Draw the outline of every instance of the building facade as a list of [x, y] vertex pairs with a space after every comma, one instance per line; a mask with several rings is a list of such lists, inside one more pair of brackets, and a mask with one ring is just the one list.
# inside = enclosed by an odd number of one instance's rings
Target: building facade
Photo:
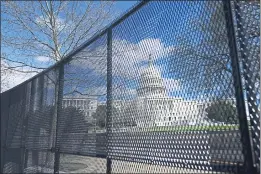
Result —
[[92, 120], [92, 116], [94, 112], [95, 114], [98, 104], [98, 102], [96, 97], [91, 97], [79, 95], [80, 96], [65, 96], [63, 99], [63, 107], [69, 107], [69, 106], [77, 108], [83, 111], [85, 115], [85, 121], [89, 121]]
[[[205, 124], [209, 124], [205, 119], [207, 112], [204, 110], [214, 102], [208, 101], [200, 102], [196, 100], [187, 100], [183, 98], [174, 97], [168, 95], [164, 81], [160, 72], [152, 63], [151, 59], [149, 59], [147, 68], [141, 71], [138, 81], [138, 86], [136, 90], [136, 97], [131, 100], [112, 100], [112, 111], [111, 116], [113, 125], [134, 125], [132, 122], [135, 121], [135, 125], [140, 127], [165, 126], [186, 125]], [[96, 97], [77, 96], [69, 97], [63, 97], [63, 107], [73, 106], [82, 110], [85, 114], [85, 120], [88, 121], [93, 119], [92, 116], [96, 111], [97, 107], [100, 105], [106, 105], [105, 101], [99, 103]], [[233, 99], [226, 99], [225, 101], [230, 103], [234, 106], [236, 101]]]
[[139, 80], [139, 86], [137, 90], [137, 97], [135, 101], [138, 111], [136, 117], [136, 121], [137, 125], [145, 127], [149, 126], [164, 126], [179, 125], [188, 124], [192, 120], [198, 119], [202, 114], [200, 108], [200, 103], [194, 101], [190, 101], [179, 98], [171, 97], [167, 94], [160, 71], [153, 65], [151, 60], [149, 58], [148, 67], [141, 72]]

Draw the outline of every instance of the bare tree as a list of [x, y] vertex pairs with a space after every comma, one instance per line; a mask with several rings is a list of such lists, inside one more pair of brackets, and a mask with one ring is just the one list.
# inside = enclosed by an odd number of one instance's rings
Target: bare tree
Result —
[[[229, 49], [225, 13], [223, 7], [223, 3], [220, 1], [205, 1], [202, 9], [208, 15], [199, 16], [198, 18], [192, 17], [187, 20], [189, 28], [185, 29], [177, 38], [177, 42], [178, 44], [175, 50], [171, 53], [173, 62], [169, 69], [171, 73], [175, 74], [175, 76], [183, 80], [185, 84], [192, 93], [196, 94], [204, 94], [211, 98], [212, 97], [225, 97], [225, 98], [234, 96], [234, 91], [232, 89], [233, 82], [231, 60]], [[257, 24], [259, 12], [257, 11], [259, 6], [259, 2], [245, 2], [239, 5], [250, 10], [242, 10], [239, 15], [251, 22], [246, 23], [247, 27], [247, 31], [244, 31], [244, 35], [246, 42], [246, 47], [252, 48], [251, 53], [247, 54], [251, 56], [250, 59], [255, 60], [259, 59], [259, 53], [260, 51], [259, 46], [256, 42], [250, 41], [260, 38], [259, 26]], [[260, 76], [255, 76], [255, 81], [259, 81]], [[234, 17], [234, 24], [238, 20]], [[237, 41], [240, 42], [241, 38], [237, 38]], [[236, 37], [238, 37], [238, 32], [236, 32]], [[241, 58], [241, 54], [239, 51], [239, 55]], [[236, 11], [233, 8], [233, 13]]]
[[39, 72], [39, 70], [45, 69], [48, 65], [52, 64], [62, 59], [71, 51], [80, 45], [88, 38], [96, 33], [112, 19], [116, 11], [112, 11], [113, 5], [113, 1], [30, 1], [3, 1], [1, 6], [2, 22], [1, 36], [2, 40], [1, 45], [2, 51], [1, 58], [2, 62], [5, 62], [5, 68], [14, 71], [20, 71], [23, 73]]
[[[5, 89], [10, 87], [7, 82], [13, 79], [8, 79], [8, 74], [20, 73], [25, 75], [38, 73], [49, 65], [54, 63], [62, 59], [71, 51], [80, 45], [90, 37], [101, 30], [115, 15], [115, 10], [112, 14], [113, 2], [111, 1], [29, 1], [4, 1], [1, 6], [2, 22], [2, 29], [1, 36], [2, 40], [1, 45], [2, 49], [1, 58], [1, 77], [3, 74], [6, 79], [1, 78], [1, 92], [4, 85]], [[57, 108], [55, 107], [54, 112], [54, 116], [52, 119], [51, 130], [48, 147], [50, 148], [55, 146], [54, 139], [56, 132]], [[55, 89], [55, 103], [57, 103], [58, 89], [57, 80], [51, 80]], [[76, 78], [78, 74], [73, 72], [72, 77]], [[50, 161], [49, 156], [46, 156], [46, 162]], [[47, 73], [45, 76], [50, 79]], [[73, 81], [78, 81], [83, 79], [75, 80]]]

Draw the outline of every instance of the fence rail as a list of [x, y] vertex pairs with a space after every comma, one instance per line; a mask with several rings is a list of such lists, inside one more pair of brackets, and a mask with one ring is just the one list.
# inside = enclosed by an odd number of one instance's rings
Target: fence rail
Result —
[[23, 83], [1, 94], [1, 173], [66, 173], [70, 172], [113, 173], [142, 173], [146, 171], [160, 173], [210, 173], [214, 171], [232, 173], [260, 173], [260, 89], [260, 30], [259, 26], [260, 14], [260, 3], [256, 1], [225, 1], [184, 1], [168, 2], [142, 1], [122, 17], [89, 40], [58, 63]]

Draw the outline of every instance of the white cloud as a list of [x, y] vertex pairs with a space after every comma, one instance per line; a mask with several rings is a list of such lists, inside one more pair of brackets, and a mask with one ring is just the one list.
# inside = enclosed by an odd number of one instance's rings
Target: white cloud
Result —
[[[27, 73], [23, 73], [9, 69], [5, 68], [10, 66], [5, 61], [1, 60], [1, 92], [3, 92], [16, 86], [32, 77], [37, 74], [37, 72]], [[21, 68], [16, 68], [17, 70], [24, 71], [32, 71], [32, 68], [27, 67], [23, 67]], [[39, 71], [40, 73], [40, 70], [36, 70]]]
[[168, 78], [163, 78], [163, 82], [166, 89], [169, 95], [171, 92], [172, 92], [176, 91], [180, 89], [180, 85], [179, 81], [174, 79]]
[[137, 95], [137, 93], [136, 89], [121, 87], [116, 87], [118, 86], [114, 87], [112, 90], [113, 98], [115, 100], [122, 99], [126, 100], [130, 99], [134, 99]]
[[52, 61], [50, 57], [44, 56], [37, 56], [36, 59], [41, 62], [48, 62]]
[[[50, 20], [47, 18], [42, 17], [44, 16], [40, 16], [36, 18], [35, 21], [38, 25], [42, 26], [46, 26], [45, 25], [51, 28]], [[63, 29], [66, 24], [65, 23], [64, 19], [60, 18], [61, 17], [56, 17], [55, 19], [56, 29], [59, 31]]]
[[38, 48], [38, 49], [45, 50], [49, 50], [50, 48], [48, 46], [41, 43], [36, 42], [35, 44], [37, 44]]
[[[140, 73], [146, 66], [141, 67], [140, 63], [148, 61], [150, 55], [154, 62], [154, 66], [156, 67], [155, 60], [167, 55], [176, 48], [172, 46], [166, 46], [162, 43], [160, 39], [144, 39], [137, 43], [132, 43], [126, 40], [118, 40], [113, 40], [112, 47], [112, 64], [113, 76], [119, 76], [125, 78], [124, 82], [118, 81], [117, 84], [113, 84], [117, 87], [122, 86], [116, 90], [118, 91], [114, 91], [114, 94], [119, 93], [116, 95], [123, 96], [131, 96], [136, 95], [136, 89], [132, 89], [128, 87], [125, 80], [131, 79], [136, 80], [139, 78]], [[103, 76], [106, 76], [107, 58], [107, 54], [106, 41], [104, 45], [94, 48], [88, 47], [84, 50], [79, 53], [74, 57], [74, 61], [70, 62], [70, 65], [77, 66], [70, 71], [77, 73], [77, 67], [81, 68], [86, 69], [86, 73], [88, 73], [87, 69], [92, 69], [94, 72]], [[178, 81], [170, 78], [163, 78], [164, 82], [166, 88], [168, 93], [178, 89], [179, 85]], [[88, 75], [79, 74], [78, 78], [83, 78], [83, 82], [84, 84], [84, 79], [89, 78]], [[157, 67], [161, 73], [162, 77], [164, 77], [164, 68]], [[165, 62], [160, 63], [165, 65]], [[125, 84], [119, 84], [123, 82]]]
[[137, 65], [143, 61], [148, 61], [150, 54], [153, 61], [157, 60], [157, 59], [169, 54], [170, 51], [174, 49], [174, 47], [168, 46], [170, 47], [166, 47], [160, 40], [161, 39], [144, 39], [136, 44], [128, 42], [129, 41], [123, 40], [117, 40], [113, 42], [113, 65], [114, 65], [113, 69], [113, 73], [118, 74], [125, 77], [132, 77], [130, 78], [137, 76], [137, 73], [141, 73], [142, 68]]
[[96, 87], [86, 88], [84, 92], [85, 94], [96, 95], [100, 96], [101, 95], [105, 95], [107, 91], [107, 90], [106, 86], [99, 86], [101, 87]]
[[8, 71], [8, 73], [7, 74], [2, 76], [1, 78], [5, 80], [2, 81], [1, 79], [1, 92], [3, 92], [14, 87], [23, 82], [29, 79], [38, 73], [32, 72], [34, 73], [23, 73], [15, 71]]
[[[147, 38], [149, 39], [144, 39], [137, 43], [132, 43], [126, 40], [118, 40], [120, 39], [113, 40], [112, 49], [113, 60], [112, 65], [113, 73], [114, 77], [115, 75], [131, 79], [135, 78], [137, 80], [142, 69], [144, 69], [138, 64], [144, 61], [147, 61], [150, 55], [154, 61], [167, 55], [176, 48], [172, 46], [165, 46], [163, 42], [159, 39]], [[102, 75], [106, 75], [106, 69], [107, 63], [106, 59], [107, 53], [106, 42], [104, 45], [96, 47], [95, 49], [89, 47], [75, 56], [83, 59], [78, 59], [71, 62], [74, 66], [78, 66], [82, 68], [86, 68], [93, 69], [97, 73]], [[8, 75], [10, 88], [26, 80], [37, 73], [31, 73], [29, 74], [25, 73], [13, 72]], [[177, 81], [173, 79], [164, 78], [164, 82], [165, 86], [170, 93], [173, 90], [178, 88], [179, 85]], [[40, 62], [46, 62], [50, 61], [50, 58], [45, 56], [39, 56], [35, 58]], [[95, 90], [90, 93], [98, 93], [105, 92], [104, 87], [100, 87], [104, 89], [92, 89]], [[78, 77], [79, 78], [86, 78], [85, 74]], [[134, 95], [136, 91], [132, 90], [131, 94]], [[162, 74], [163, 69], [158, 67]], [[38, 22], [42, 22], [39, 17]], [[124, 90], [129, 90], [128, 88]], [[85, 72], [88, 73], [88, 71]]]
[[[137, 76], [137, 75], [142, 69], [139, 64], [140, 63], [148, 60], [150, 55], [153, 61], [157, 60], [157, 59], [167, 55], [176, 48], [172, 46], [166, 46], [162, 43], [160, 39], [154, 39], [150, 38], [148, 39], [144, 39], [137, 43], [132, 43], [126, 40], [113, 40], [112, 47], [112, 65], [113, 75], [117, 75], [128, 78], [132, 78]], [[90, 68], [94, 69], [98, 73], [106, 73], [106, 71], [102, 71], [102, 69], [106, 68], [106, 58], [107, 54], [106, 50], [106, 44], [103, 45], [91, 50], [87, 48], [75, 56], [75, 59], [82, 58], [72, 63], [76, 66], [79, 66], [83, 68]]]

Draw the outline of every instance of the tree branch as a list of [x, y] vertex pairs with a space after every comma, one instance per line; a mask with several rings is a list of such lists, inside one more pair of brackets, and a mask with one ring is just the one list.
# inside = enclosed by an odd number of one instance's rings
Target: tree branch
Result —
[[47, 68], [32, 66], [34, 65], [29, 65], [23, 62], [19, 61], [15, 61], [1, 56], [1, 59], [4, 59], [10, 62], [22, 64], [22, 65], [15, 66], [12, 68], [19, 67], [23, 67], [21, 66], [26, 67], [30, 67], [36, 69], [45, 69]]

